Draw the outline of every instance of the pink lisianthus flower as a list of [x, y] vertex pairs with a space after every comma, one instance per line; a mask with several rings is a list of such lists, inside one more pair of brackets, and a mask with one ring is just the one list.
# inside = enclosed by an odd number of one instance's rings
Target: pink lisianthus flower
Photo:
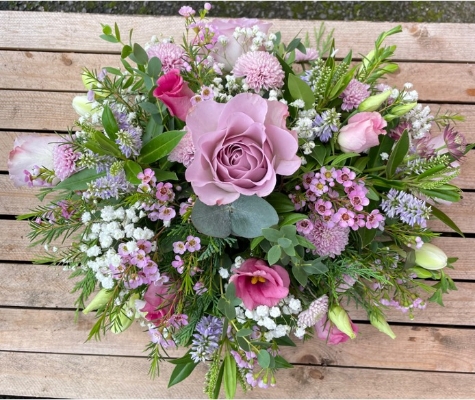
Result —
[[[54, 179], [53, 182], [46, 182], [41, 179], [36, 179], [40, 173], [40, 169], [43, 168], [53, 171], [55, 166], [54, 156], [56, 151], [55, 149], [59, 144], [66, 141], [59, 136], [37, 134], [37, 135], [22, 136], [15, 139], [13, 150], [9, 153], [8, 166], [10, 177], [15, 186], [50, 186], [59, 182], [59, 178]], [[61, 179], [68, 177], [74, 170], [69, 163], [61, 172]], [[58, 166], [63, 166], [62, 163], [57, 161]], [[67, 153], [66, 148], [63, 149]]]
[[262, 197], [269, 195], [275, 187], [277, 174], [287, 176], [292, 175], [300, 166], [301, 160], [297, 155], [298, 145], [297, 134], [287, 129], [285, 123], [288, 112], [287, 106], [279, 102], [268, 101], [255, 94], [243, 93], [236, 96], [224, 104], [211, 100], [197, 104], [188, 115], [186, 120], [187, 128], [191, 133], [195, 150], [194, 160], [186, 170], [186, 180], [191, 183], [195, 193], [204, 204], [211, 205], [219, 205], [233, 203], [241, 194], [249, 196], [256, 195]]
[[[248, 28], [252, 29], [256, 25], [260, 32], [267, 34], [272, 24], [261, 21], [257, 19], [239, 18], [241, 19], [214, 19], [210, 24], [215, 33], [215, 37], [217, 37], [218, 41], [215, 45], [212, 55], [217, 62], [225, 65], [224, 69], [229, 72], [236, 63], [236, 60], [243, 54], [247, 52], [252, 44], [252, 39], [241, 35], [237, 40], [234, 36], [236, 28]], [[218, 38], [222, 36], [226, 37], [227, 42], [224, 45]]]
[[139, 310], [142, 312], [146, 312], [145, 318], [150, 321], [158, 325], [166, 320], [167, 316], [171, 316], [173, 313], [173, 301], [175, 294], [169, 292], [170, 287], [161, 283], [157, 284], [150, 284], [144, 296], [145, 306]]
[[184, 81], [178, 69], [172, 69], [157, 80], [157, 88], [154, 90], [153, 95], [163, 102], [167, 107], [172, 116], [177, 116], [180, 120], [185, 120], [187, 113], [191, 106], [190, 98], [195, 95], [192, 90], [188, 87], [188, 83]]
[[[333, 345], [345, 342], [351, 337], [341, 331], [327, 319], [326, 315], [316, 323], [315, 327], [315, 331], [320, 339], [326, 340], [328, 344]], [[350, 323], [353, 331], [356, 335], [358, 332], [358, 326], [356, 325], [350, 320]]]
[[239, 268], [234, 270], [234, 275], [231, 276], [229, 281], [235, 284], [237, 297], [241, 298], [246, 308], [252, 310], [261, 305], [265, 305], [269, 307], [277, 305], [279, 301], [287, 296], [289, 291], [290, 280], [288, 272], [282, 267], [278, 265], [269, 266], [267, 262], [263, 260], [254, 258], [249, 258]]
[[368, 150], [372, 147], [377, 146], [379, 142], [378, 136], [382, 134], [386, 134], [385, 128], [387, 124], [381, 115], [377, 112], [362, 112], [350, 117], [346, 126], [342, 127], [338, 136], [338, 143], [342, 151], [346, 153], [351, 152], [360, 153]]

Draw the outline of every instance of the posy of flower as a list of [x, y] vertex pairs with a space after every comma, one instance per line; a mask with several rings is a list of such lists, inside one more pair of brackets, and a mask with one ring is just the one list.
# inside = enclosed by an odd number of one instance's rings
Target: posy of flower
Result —
[[[436, 234], [426, 227], [428, 218], [438, 218], [457, 231], [456, 225], [436, 207], [439, 202], [458, 202], [461, 190], [448, 182], [459, 174], [461, 160], [470, 147], [451, 123], [462, 119], [456, 115], [432, 115], [429, 108], [417, 104], [417, 94], [409, 83], [397, 90], [377, 81], [398, 67], [390, 59], [396, 47], [382, 47], [385, 38], [400, 31], [399, 26], [379, 36], [371, 53], [353, 67], [350, 54], [337, 62], [331, 37], [317, 32], [318, 49], [297, 38], [285, 45], [279, 33], [270, 33], [272, 24], [252, 19], [208, 20], [209, 2], [198, 14], [189, 6], [180, 7], [187, 35], [182, 46], [171, 39], [154, 37], [143, 47], [136, 43], [124, 43], [118, 27], [103, 26], [103, 39], [121, 45], [121, 69], [106, 67], [97, 74], [86, 69], [82, 77], [88, 94], [74, 98], [73, 106], [80, 116], [71, 134], [57, 137], [37, 135], [17, 139], [9, 160], [10, 176], [16, 185], [43, 186], [41, 196], [54, 191], [58, 199], [29, 213], [32, 239], [50, 249], [56, 237], [73, 235], [72, 245], [53, 248], [39, 261], [65, 266], [77, 280], [78, 308], [98, 315], [90, 338], [109, 330], [119, 334], [136, 321], [148, 330], [151, 373], [157, 375], [164, 348], [179, 346], [190, 349], [178, 362], [168, 384], [173, 385], [186, 378], [200, 361], [211, 364], [205, 379], [205, 393], [216, 398], [223, 381], [227, 397], [234, 397], [237, 381], [247, 388], [275, 386], [277, 369], [292, 367], [279, 353], [280, 346], [293, 345], [290, 335], [304, 340], [314, 334], [331, 346], [354, 338], [359, 331], [342, 305], [355, 300], [366, 310], [372, 326], [395, 338], [383, 315], [389, 306], [410, 314], [427, 306], [427, 300], [441, 303], [442, 292], [456, 288], [444, 269], [454, 261], [429, 242]], [[424, 298], [417, 296], [418, 278], [431, 278], [438, 281]]]

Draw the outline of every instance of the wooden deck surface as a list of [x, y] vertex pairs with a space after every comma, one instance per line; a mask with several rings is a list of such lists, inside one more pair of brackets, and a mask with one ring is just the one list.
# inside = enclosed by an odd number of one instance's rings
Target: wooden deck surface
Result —
[[[70, 101], [76, 94], [84, 92], [80, 77], [82, 67], [119, 66], [118, 46], [100, 40], [100, 23], [112, 24], [116, 21], [124, 33], [133, 27], [135, 40], [144, 44], [152, 35], [161, 33], [180, 38], [182, 33], [182, 18], [120, 16], [26, 12], [0, 12], [0, 283], [0, 395], [44, 397], [91, 398], [201, 398], [205, 366], [196, 369], [188, 380], [170, 390], [166, 389], [172, 365], [164, 362], [160, 379], [152, 380], [147, 375], [149, 365], [143, 351], [149, 337], [136, 325], [117, 337], [111, 333], [101, 342], [84, 342], [95, 317], [80, 315], [78, 322], [74, 322], [73, 296], [69, 292], [74, 284], [60, 268], [32, 265], [30, 261], [39, 250], [28, 248], [27, 223], [14, 220], [14, 216], [26, 212], [38, 203], [31, 189], [14, 189], [8, 178], [6, 161], [15, 137], [33, 132], [65, 132], [76, 117]], [[459, 289], [444, 297], [445, 309], [432, 303], [423, 311], [417, 312], [413, 321], [399, 312], [387, 313], [397, 338], [393, 340], [371, 327], [363, 311], [350, 307], [350, 315], [360, 328], [360, 333], [354, 341], [331, 347], [316, 339], [284, 352], [284, 356], [296, 366], [278, 373], [278, 387], [269, 390], [256, 389], [245, 396], [255, 398], [475, 398], [475, 163], [475, 150], [471, 150], [457, 183], [466, 191], [461, 204], [443, 208], [467, 235], [465, 239], [453, 235], [447, 227], [435, 222], [430, 225], [444, 235], [435, 241], [450, 256], [460, 256], [452, 275]], [[425, 24], [403, 23], [403, 33], [390, 37], [387, 43], [398, 44], [396, 55], [401, 70], [389, 79], [389, 83], [401, 86], [406, 82], [413, 83], [423, 102], [429, 103], [433, 112], [450, 110], [464, 114], [468, 121], [459, 127], [470, 142], [475, 141], [475, 24]], [[371, 49], [378, 34], [396, 25], [392, 23], [346, 22], [328, 22], [327, 26], [334, 29], [337, 46], [342, 56], [352, 47], [354, 54], [365, 54]], [[287, 41], [301, 31], [311, 31], [318, 21], [291, 21], [275, 20], [273, 31], [280, 30]]]

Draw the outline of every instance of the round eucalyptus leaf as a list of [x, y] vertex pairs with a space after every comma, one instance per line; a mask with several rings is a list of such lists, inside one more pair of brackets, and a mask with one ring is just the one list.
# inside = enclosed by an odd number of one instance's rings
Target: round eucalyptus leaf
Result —
[[228, 208], [230, 213], [231, 227], [232, 233], [237, 236], [248, 238], [254, 238], [262, 235], [262, 228], [268, 228], [278, 223], [279, 219], [277, 212], [266, 200], [256, 196], [247, 196], [241, 195], [236, 201], [224, 207]]
[[203, 203], [198, 198], [194, 205], [191, 215], [191, 219], [194, 225], [199, 232], [209, 236], [225, 238], [231, 235], [231, 220], [229, 211], [226, 208], [226, 206], [209, 206]]

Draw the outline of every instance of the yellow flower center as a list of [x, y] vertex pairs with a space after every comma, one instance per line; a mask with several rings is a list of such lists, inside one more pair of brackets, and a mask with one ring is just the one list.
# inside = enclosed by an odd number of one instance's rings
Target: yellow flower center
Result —
[[251, 279], [251, 283], [253, 284], [257, 284], [258, 282], [262, 283], [266, 282], [266, 279], [264, 277], [260, 276], [253, 276]]

